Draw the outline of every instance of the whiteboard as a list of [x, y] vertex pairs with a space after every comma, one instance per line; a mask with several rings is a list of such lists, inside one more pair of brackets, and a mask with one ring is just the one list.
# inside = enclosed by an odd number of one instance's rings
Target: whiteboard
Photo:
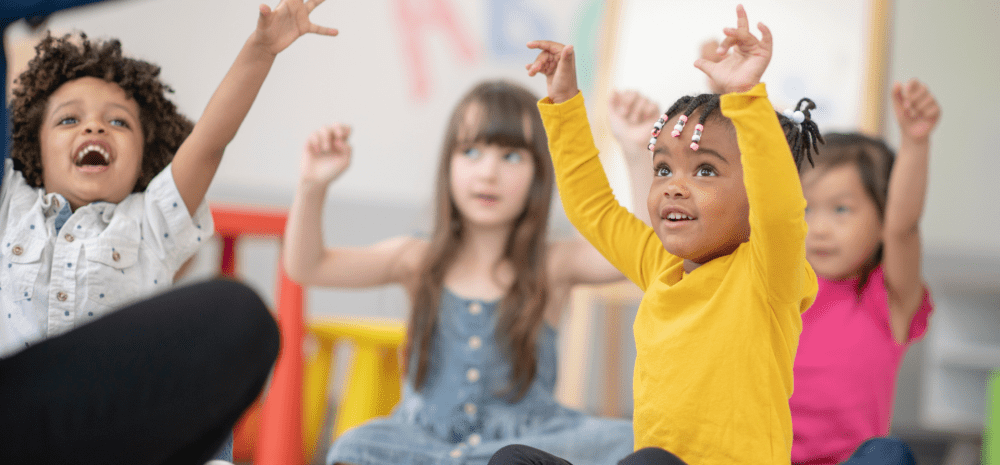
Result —
[[[758, 21], [770, 27], [774, 38], [774, 50], [771, 62], [763, 78], [772, 102], [778, 110], [791, 107], [802, 97], [810, 97], [819, 107], [812, 113], [822, 131], [858, 129], [867, 60], [868, 0], [821, 1], [748, 0], [742, 2], [747, 12], [752, 32], [759, 38]], [[665, 108], [682, 95], [708, 92], [705, 75], [692, 64], [699, 56], [701, 44], [708, 39], [723, 40], [722, 28], [736, 26], [735, 1], [623, 0], [615, 62], [612, 68], [612, 87], [638, 90], [652, 97]]]

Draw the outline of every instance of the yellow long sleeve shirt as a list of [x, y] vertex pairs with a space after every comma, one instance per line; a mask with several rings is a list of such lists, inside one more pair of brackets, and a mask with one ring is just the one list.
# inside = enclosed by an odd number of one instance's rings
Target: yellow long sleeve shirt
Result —
[[793, 432], [788, 402], [793, 386], [792, 368], [801, 329], [801, 313], [810, 307], [818, 289], [815, 275], [805, 258], [805, 202], [794, 160], [762, 83], [746, 93], [723, 95], [720, 109], [735, 125], [749, 204], [750, 239], [729, 255], [716, 258], [685, 275], [682, 258], [669, 254], [652, 229], [616, 202], [598, 157], [581, 95], [557, 105], [545, 98], [538, 104], [548, 136], [558, 186], [568, 218], [605, 257], [644, 291], [633, 328], [637, 352], [633, 381], [635, 449], [654, 446], [669, 450], [690, 464], [789, 464]]

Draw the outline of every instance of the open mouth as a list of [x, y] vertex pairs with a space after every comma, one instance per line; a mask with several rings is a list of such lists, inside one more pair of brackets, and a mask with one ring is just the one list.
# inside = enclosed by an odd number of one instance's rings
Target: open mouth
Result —
[[75, 163], [77, 167], [92, 166], [108, 166], [110, 161], [110, 154], [105, 148], [97, 144], [88, 144], [79, 150], [75, 157]]

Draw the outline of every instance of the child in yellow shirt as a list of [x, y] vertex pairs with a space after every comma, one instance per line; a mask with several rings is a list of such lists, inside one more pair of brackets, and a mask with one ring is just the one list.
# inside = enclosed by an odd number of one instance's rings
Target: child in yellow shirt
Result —
[[[803, 98], [804, 109], [787, 117], [775, 113], [759, 80], [771, 58], [772, 40], [769, 30], [760, 23], [761, 40], [750, 33], [743, 6], [737, 8], [738, 28], [726, 28], [722, 61], [699, 60], [694, 64], [729, 92], [681, 98], [657, 121], [651, 142], [654, 176], [647, 202], [652, 228], [617, 204], [601, 165], [575, 78], [573, 47], [546, 41], [528, 43], [542, 52], [528, 68], [530, 76], [540, 72], [547, 77], [548, 97], [539, 102], [565, 210], [575, 226], [605, 257], [645, 292], [633, 327], [637, 351], [633, 383], [635, 450], [623, 463], [646, 463], [735, 464], [789, 464], [792, 435], [788, 400], [792, 392], [792, 367], [801, 328], [801, 313], [810, 307], [817, 290], [816, 276], [805, 258], [805, 203], [796, 167], [814, 148], [820, 133], [808, 115], [813, 103]], [[521, 445], [500, 450], [490, 463], [566, 463]]]

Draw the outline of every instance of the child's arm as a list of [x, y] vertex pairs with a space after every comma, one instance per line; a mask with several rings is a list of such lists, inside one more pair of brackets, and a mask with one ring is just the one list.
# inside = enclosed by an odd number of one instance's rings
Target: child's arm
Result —
[[609, 121], [612, 134], [622, 149], [628, 175], [631, 182], [633, 214], [649, 226], [650, 224], [647, 201], [653, 177], [652, 157], [648, 147], [651, 129], [661, 113], [657, 104], [644, 95], [634, 91], [618, 92], [614, 91], [609, 100]]
[[796, 166], [783, 131], [760, 79], [769, 62], [773, 45], [770, 31], [762, 24], [757, 24], [762, 34], [760, 41], [750, 33], [745, 10], [737, 6], [738, 28], [724, 28], [725, 38], [719, 51], [733, 50], [717, 63], [701, 58], [694, 64], [728, 92], [742, 92], [723, 95], [721, 99], [721, 112], [735, 125], [749, 207], [750, 246], [770, 298], [785, 302], [797, 302], [817, 286], [805, 259], [805, 239], [807, 228], [804, 217], [805, 202]]
[[940, 109], [934, 97], [924, 84], [915, 79], [904, 85], [897, 83], [893, 86], [892, 97], [896, 118], [900, 128], [901, 144], [889, 180], [883, 239], [884, 247], [883, 266], [885, 283], [887, 290], [891, 324], [894, 338], [902, 344], [908, 341], [912, 318], [917, 313], [924, 295], [924, 287], [921, 275], [921, 245], [919, 225], [925, 200], [928, 174], [929, 137], [940, 117]]
[[332, 36], [337, 34], [337, 30], [312, 24], [307, 15], [324, 0], [312, 0], [304, 3], [300, 0], [283, 0], [273, 12], [267, 5], [261, 5], [256, 29], [247, 41], [208, 104], [202, 116], [196, 124], [191, 134], [180, 147], [172, 162], [172, 172], [176, 186], [189, 211], [193, 215], [201, 203], [221, 161], [225, 148], [235, 135], [249, 110], [277, 54], [286, 48], [299, 37], [307, 33], [313, 33]]
[[[645, 223], [649, 224], [646, 202], [652, 178], [651, 156], [647, 148], [650, 130], [660, 114], [656, 103], [636, 91], [614, 91], [609, 100], [609, 123], [613, 135], [621, 147], [628, 177], [631, 181], [633, 214]], [[621, 272], [611, 264], [588, 241], [579, 239], [554, 242], [550, 247], [550, 276], [554, 283], [570, 286], [604, 284], [614, 282], [624, 278]]]
[[426, 243], [410, 237], [393, 238], [362, 248], [324, 248], [322, 236], [322, 210], [328, 187], [350, 164], [351, 148], [347, 140], [351, 131], [349, 127], [336, 123], [313, 133], [303, 150], [300, 180], [287, 223], [283, 245], [283, 263], [290, 278], [304, 285], [321, 285], [339, 287], [366, 287], [396, 283], [405, 283], [406, 270], [414, 268]]
[[539, 107], [548, 137], [559, 191], [568, 218], [586, 239], [612, 264], [641, 288], [645, 289], [654, 275], [665, 268], [665, 261], [673, 257], [665, 251], [653, 230], [621, 206], [613, 194], [599, 159], [581, 96], [577, 88], [572, 47], [548, 41], [533, 41], [527, 46], [541, 50], [535, 62], [526, 67], [532, 76], [540, 72], [547, 76], [548, 98], [541, 101]]

